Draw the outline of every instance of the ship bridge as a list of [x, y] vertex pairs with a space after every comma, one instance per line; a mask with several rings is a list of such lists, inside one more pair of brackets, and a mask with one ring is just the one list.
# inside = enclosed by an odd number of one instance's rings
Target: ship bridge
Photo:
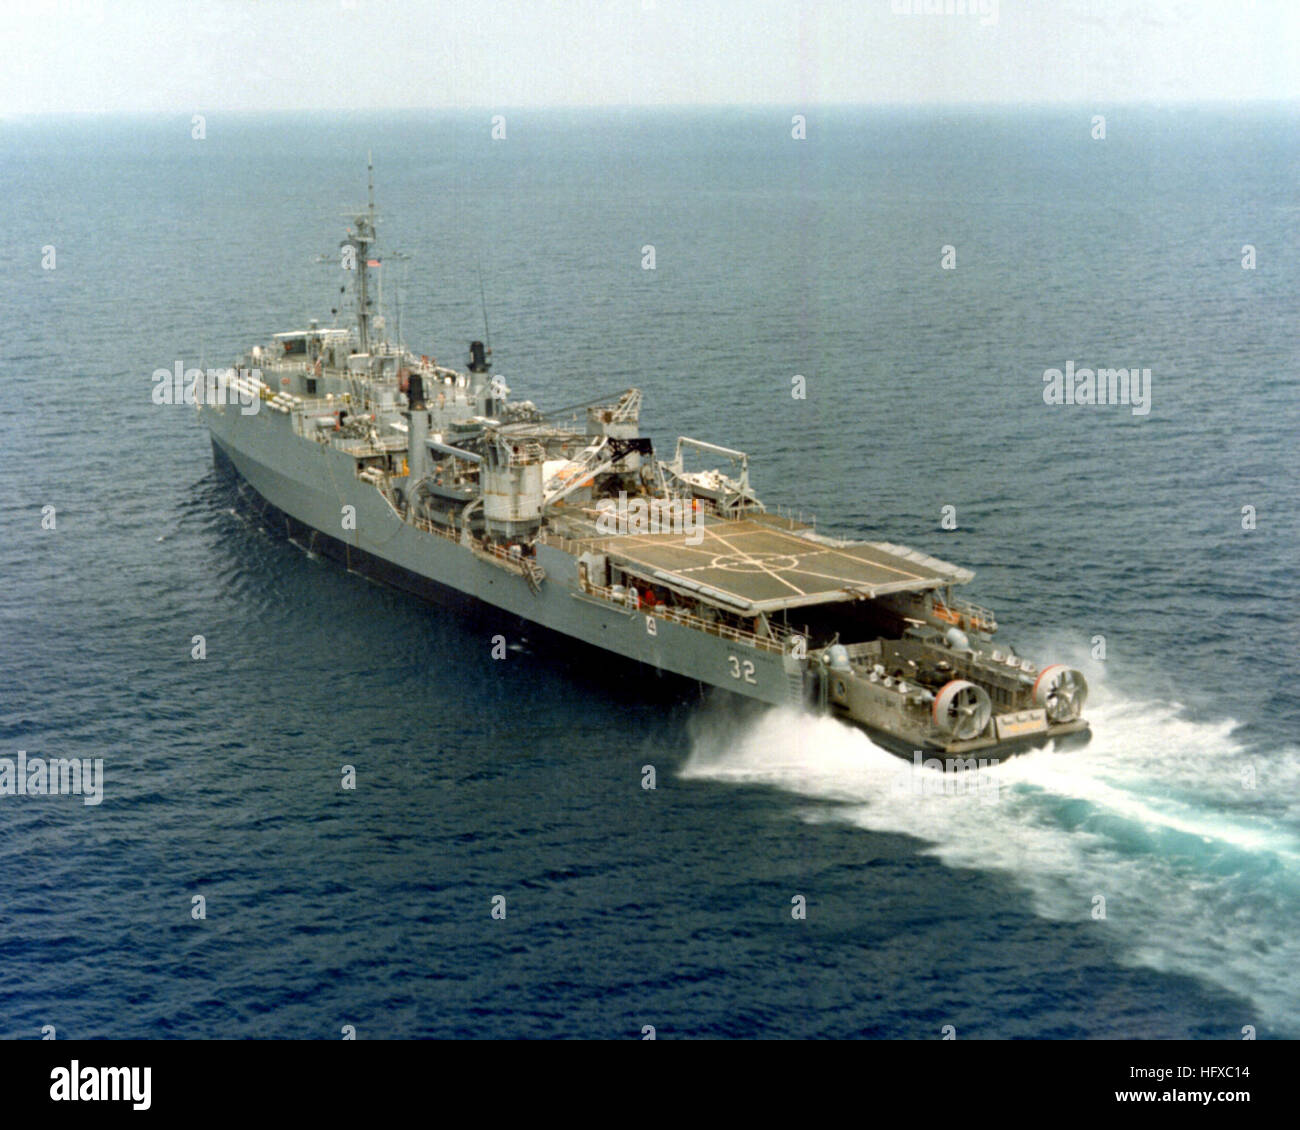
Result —
[[811, 528], [784, 516], [762, 513], [734, 520], [703, 514], [693, 533], [628, 534], [586, 541], [583, 546], [607, 555], [611, 564], [643, 579], [749, 615], [904, 592], [919, 592], [971, 581], [974, 573], [902, 546], [886, 543], [854, 543], [817, 535]]

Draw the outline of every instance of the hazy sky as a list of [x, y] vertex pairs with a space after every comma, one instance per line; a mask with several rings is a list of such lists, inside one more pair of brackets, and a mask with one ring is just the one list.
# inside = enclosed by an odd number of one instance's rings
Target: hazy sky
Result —
[[0, 15], [0, 114], [54, 111], [171, 111], [573, 105], [773, 103], [794, 108], [825, 102], [1115, 102], [1300, 98], [1300, 0], [603, 0], [211, 0], [5, 0]]

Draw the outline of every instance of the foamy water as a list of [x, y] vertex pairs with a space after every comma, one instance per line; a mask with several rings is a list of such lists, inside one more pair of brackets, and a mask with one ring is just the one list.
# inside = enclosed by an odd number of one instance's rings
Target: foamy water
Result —
[[[1103, 690], [1088, 706], [1095, 738], [1082, 750], [1029, 752], [984, 770], [963, 785], [961, 776], [915, 767], [875, 745], [863, 733], [836, 720], [779, 708], [738, 725], [730, 709], [721, 703], [702, 713], [683, 776], [725, 782], [762, 783], [823, 804], [792, 804], [792, 816], [811, 821], [840, 820], [867, 831], [904, 834], [925, 842], [924, 850], [949, 866], [1004, 873], [1025, 888], [1035, 913], [1047, 919], [1091, 923], [1118, 942], [1122, 961], [1194, 976], [1250, 1001], [1239, 1022], [1278, 1032], [1295, 1032], [1300, 983], [1293, 973], [1300, 958], [1300, 842], [1293, 808], [1300, 752], [1292, 748], [1264, 758], [1233, 740], [1234, 722], [1188, 722], [1180, 706], [1137, 703]], [[1095, 916], [1103, 898], [1105, 919]]]

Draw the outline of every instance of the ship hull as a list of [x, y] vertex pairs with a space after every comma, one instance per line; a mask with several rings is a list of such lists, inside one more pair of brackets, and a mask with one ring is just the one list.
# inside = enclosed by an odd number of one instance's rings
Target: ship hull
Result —
[[[546, 575], [535, 591], [520, 573], [486, 559], [462, 544], [407, 523], [373, 485], [358, 479], [354, 457], [328, 444], [308, 442], [293, 434], [287, 416], [267, 412], [245, 417], [234, 410], [204, 405], [200, 410], [218, 461], [229, 466], [260, 497], [267, 520], [352, 569], [433, 602], [479, 613], [492, 609], [497, 616], [478, 618], [485, 649], [498, 645], [498, 635], [541, 629], [642, 666], [766, 704], [804, 708], [816, 706], [815, 679], [793, 655], [757, 646], [749, 639], [727, 639], [582, 591], [574, 557], [555, 547], [539, 543], [536, 558]], [[986, 744], [976, 750], [945, 750], [848, 718], [882, 747], [909, 760], [918, 752], [944, 759], [999, 758], [1052, 742], [1059, 746], [1088, 739], [1088, 729], [1062, 737], [1039, 734], [1025, 739]]]
[[[215, 451], [262, 500], [272, 521], [283, 522], [286, 533], [316, 538], [316, 547], [361, 572], [438, 603], [484, 604], [523, 626], [538, 627], [651, 668], [772, 705], [805, 704], [803, 668], [780, 653], [723, 639], [580, 592], [575, 559], [558, 549], [539, 545], [537, 557], [547, 576], [535, 593], [521, 576], [479, 558], [462, 545], [405, 523], [373, 487], [357, 479], [349, 458], [323, 444], [304, 443], [273, 418], [232, 420], [232, 413], [203, 408]], [[346, 529], [342, 520], [344, 508], [354, 507], [354, 519]], [[492, 647], [491, 635], [485, 635], [484, 647]]]
[[1041, 749], [1050, 748], [1056, 751], [1079, 748], [1091, 741], [1090, 727], [1081, 722], [1076, 729], [1061, 733], [1039, 733], [995, 743], [984, 744], [970, 743], [974, 747], [959, 751], [922, 740], [906, 739], [854, 717], [847, 712], [835, 710], [834, 714], [839, 720], [866, 733], [875, 744], [900, 757], [911, 760], [918, 754], [927, 759], [937, 759], [943, 762], [945, 769], [960, 770], [982, 762], [986, 764]]
[[[607, 681], [616, 686], [633, 674], [641, 676], [635, 685], [644, 689], [646, 675], [684, 692], [699, 683], [626, 657], [615, 655], [484, 602], [432, 578], [421, 575], [295, 519], [258, 493], [217, 440], [211, 441], [215, 466], [254, 494], [256, 515], [268, 530], [313, 553], [317, 553], [359, 575], [408, 594], [462, 618], [468, 631], [481, 631], [485, 638], [504, 633], [507, 639], [526, 637], [531, 649], [544, 639], [557, 657], [583, 656], [582, 671], [613, 676]], [[600, 663], [589, 661], [599, 655]], [[618, 665], [611, 671], [610, 662]]]

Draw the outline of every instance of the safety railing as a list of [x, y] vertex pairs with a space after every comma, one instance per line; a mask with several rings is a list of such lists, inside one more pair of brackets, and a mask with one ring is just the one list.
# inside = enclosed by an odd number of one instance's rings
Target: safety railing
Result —
[[580, 580], [580, 589], [585, 594], [606, 600], [629, 611], [635, 611], [697, 630], [750, 647], [780, 654], [786, 650], [785, 635], [779, 632], [773, 636], [764, 636], [718, 621], [708, 620], [676, 607], [662, 604], [646, 604], [633, 597], [630, 601], [626, 592], [615, 593], [612, 587], [594, 585]]
[[963, 599], [951, 598], [945, 602], [936, 594], [932, 601], [931, 612], [939, 620], [963, 629], [993, 633], [997, 627], [996, 618], [992, 610], [978, 605]]
[[461, 530], [451, 527], [440, 525], [418, 515], [402, 516], [392, 499], [390, 492], [381, 487], [380, 492], [398, 518], [422, 531], [468, 547], [477, 555], [490, 560], [526, 577], [532, 576], [536, 584], [545, 577], [544, 571], [529, 558], [512, 554], [506, 548], [470, 537], [466, 538]]

